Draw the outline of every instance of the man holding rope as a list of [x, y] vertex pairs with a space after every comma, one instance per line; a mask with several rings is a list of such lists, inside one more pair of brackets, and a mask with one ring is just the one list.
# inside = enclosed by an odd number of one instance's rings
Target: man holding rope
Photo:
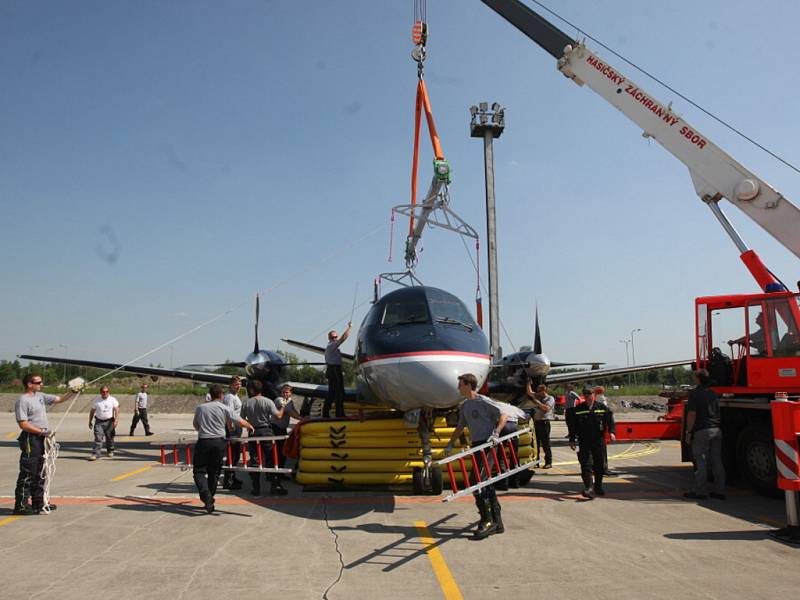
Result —
[[326, 418], [330, 417], [331, 403], [335, 408], [335, 417], [344, 418], [344, 382], [342, 368], [342, 356], [339, 348], [347, 339], [352, 327], [352, 320], [340, 337], [335, 330], [331, 330], [328, 335], [328, 344], [325, 350], [326, 376], [328, 383], [328, 394], [323, 405], [322, 416]]
[[[48, 430], [49, 426], [46, 407], [61, 403], [71, 398], [76, 392], [70, 391], [61, 396], [42, 393], [43, 379], [41, 375], [28, 373], [22, 380], [26, 391], [15, 402], [15, 416], [21, 431], [18, 441], [21, 450], [19, 474], [15, 490], [15, 502], [13, 515], [36, 515], [57, 509], [55, 504], [44, 505], [45, 476], [43, 472], [45, 439], [55, 433]], [[29, 493], [31, 498], [31, 505], [27, 504], [26, 498]]]

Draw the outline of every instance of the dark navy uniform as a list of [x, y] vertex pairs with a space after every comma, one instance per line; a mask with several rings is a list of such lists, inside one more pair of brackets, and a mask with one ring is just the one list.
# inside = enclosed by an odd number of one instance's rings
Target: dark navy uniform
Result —
[[603, 494], [602, 482], [604, 472], [605, 438], [606, 432], [615, 434], [615, 424], [612, 412], [608, 407], [596, 401], [591, 401], [579, 405], [567, 411], [567, 422], [570, 444], [579, 443], [578, 457], [581, 467], [581, 474], [585, 490], [585, 496], [592, 488], [592, 474], [594, 474], [594, 491], [599, 494]]

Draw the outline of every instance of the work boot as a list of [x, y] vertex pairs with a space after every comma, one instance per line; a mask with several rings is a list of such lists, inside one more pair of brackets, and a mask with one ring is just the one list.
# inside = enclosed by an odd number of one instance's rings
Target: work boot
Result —
[[489, 506], [484, 503], [484, 499], [480, 496], [476, 496], [475, 499], [476, 506], [479, 512], [479, 520], [473, 533], [476, 533], [480, 529], [481, 523], [491, 520], [491, 511]]
[[144, 434], [147, 436], [151, 436], [155, 434], [151, 431], [148, 431]]
[[492, 517], [493, 522], [495, 523], [496, 527], [495, 533], [500, 534], [504, 533], [505, 529], [501, 517], [501, 507], [499, 502], [496, 498], [491, 501], [490, 505]]
[[29, 504], [25, 503], [15, 503], [13, 511], [13, 515], [32, 515], [34, 514], [33, 510]]
[[53, 504], [49, 504], [41, 507], [32, 507], [32, 513], [30, 514], [37, 515], [44, 513], [46, 508], [50, 513], [51, 512], [56, 510], [57, 506]]
[[132, 429], [129, 434], [129, 437], [133, 437], [134, 436], [134, 432]]
[[492, 519], [492, 511], [488, 500], [481, 498], [479, 501], [479, 510], [481, 518], [477, 528], [474, 533], [474, 539], [481, 540], [496, 532], [497, 527], [495, 523]]

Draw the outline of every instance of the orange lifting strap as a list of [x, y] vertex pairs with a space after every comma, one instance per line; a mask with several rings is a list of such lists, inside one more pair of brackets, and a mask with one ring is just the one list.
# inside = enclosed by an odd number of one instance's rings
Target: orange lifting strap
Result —
[[[420, 76], [418, 83], [416, 97], [414, 147], [412, 165], [411, 192], [411, 202], [412, 206], [416, 204], [417, 192], [417, 178], [419, 151], [419, 144], [421, 113], [424, 106], [428, 128], [435, 157], [436, 160], [445, 160], [436, 128], [428, 95], [424, 80]], [[410, 219], [409, 236], [413, 235], [414, 223], [413, 211]]]

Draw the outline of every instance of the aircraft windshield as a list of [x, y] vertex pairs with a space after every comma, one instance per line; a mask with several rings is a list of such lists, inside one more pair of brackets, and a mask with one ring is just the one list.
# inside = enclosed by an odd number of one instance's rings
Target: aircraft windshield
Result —
[[462, 302], [456, 297], [441, 290], [433, 289], [428, 289], [427, 292], [429, 306], [434, 320], [441, 323], [461, 324], [471, 329], [476, 327], [474, 320]]
[[387, 302], [384, 308], [381, 325], [386, 326], [421, 323], [429, 323], [430, 319], [427, 306], [424, 300], [405, 300], [397, 302]]

